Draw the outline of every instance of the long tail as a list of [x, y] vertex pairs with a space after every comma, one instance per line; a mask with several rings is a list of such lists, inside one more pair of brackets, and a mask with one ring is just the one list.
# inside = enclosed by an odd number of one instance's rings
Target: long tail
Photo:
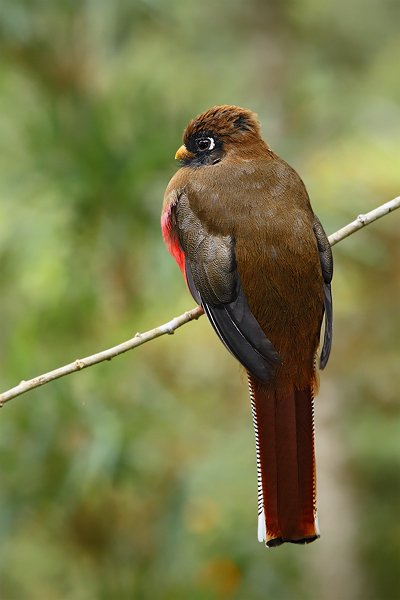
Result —
[[249, 374], [249, 385], [256, 441], [258, 490], [258, 539], [265, 542], [267, 546], [276, 546], [285, 542], [308, 543], [319, 537], [319, 533], [316, 514], [316, 489], [314, 443], [313, 398], [312, 385], [299, 391], [293, 387], [275, 389], [254, 379]]

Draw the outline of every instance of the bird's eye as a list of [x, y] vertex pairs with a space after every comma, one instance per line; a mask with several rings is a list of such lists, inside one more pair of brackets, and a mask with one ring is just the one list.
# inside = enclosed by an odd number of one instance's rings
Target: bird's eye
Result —
[[211, 137], [204, 137], [206, 138], [201, 138], [197, 140], [197, 144], [198, 150], [202, 151], [211, 150], [215, 147], [215, 142], [213, 138]]

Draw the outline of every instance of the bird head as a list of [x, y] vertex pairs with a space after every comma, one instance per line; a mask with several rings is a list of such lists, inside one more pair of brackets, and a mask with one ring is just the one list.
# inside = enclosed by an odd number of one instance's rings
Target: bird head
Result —
[[212, 108], [194, 118], [185, 129], [183, 137], [183, 144], [176, 153], [175, 158], [181, 162], [182, 166], [191, 166], [214, 165], [221, 161], [228, 152], [234, 150], [236, 156], [241, 154], [255, 144], [265, 144], [261, 138], [260, 126], [256, 114], [247, 109], [230, 105], [220, 105]]

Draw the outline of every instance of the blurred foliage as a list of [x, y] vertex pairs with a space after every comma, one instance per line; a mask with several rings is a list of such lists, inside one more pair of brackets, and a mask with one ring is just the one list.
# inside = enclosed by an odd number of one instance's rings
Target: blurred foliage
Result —
[[[211, 105], [231, 102], [257, 110], [270, 145], [298, 169], [307, 185], [315, 208], [329, 232], [399, 193], [400, 81], [398, 75], [400, 4], [395, 0], [264, 1], [124, 0], [3, 0], [0, 9], [0, 170], [1, 388], [111, 345], [165, 321], [193, 305], [176, 267], [163, 246], [158, 224], [163, 192], [176, 167], [172, 159], [187, 120]], [[77, 600], [124, 598], [172, 600], [259, 599], [391, 599], [399, 596], [400, 534], [397, 511], [400, 501], [399, 304], [400, 290], [399, 215], [395, 213], [335, 247], [335, 344], [330, 366], [323, 375], [316, 420], [328, 405], [334, 417], [317, 422], [317, 438], [336, 441], [341, 452], [340, 467], [330, 486], [339, 491], [347, 507], [320, 500], [321, 540], [308, 547], [285, 547], [269, 552], [256, 542], [256, 491], [253, 436], [245, 380], [203, 319], [127, 355], [52, 384], [11, 402], [1, 414], [0, 598], [4, 599]], [[317, 465], [326, 473], [336, 459], [333, 451]], [[340, 555], [346, 556], [349, 579], [344, 578]]]

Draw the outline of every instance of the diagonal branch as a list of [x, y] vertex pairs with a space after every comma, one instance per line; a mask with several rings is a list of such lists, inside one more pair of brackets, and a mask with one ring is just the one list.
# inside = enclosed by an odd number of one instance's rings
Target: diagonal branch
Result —
[[339, 242], [360, 229], [400, 207], [400, 196], [399, 196], [381, 205], [365, 214], [361, 214], [353, 221], [329, 236], [330, 245], [333, 246]]
[[[200, 317], [203, 313], [203, 309], [198, 306], [160, 326], [143, 333], [137, 333], [133, 338], [113, 347], [86, 357], [74, 361], [68, 364], [26, 381], [22, 380], [18, 385], [0, 394], [0, 408], [8, 401], [33, 389], [41, 386], [49, 382], [99, 363], [113, 358], [160, 336], [174, 333], [176, 329], [191, 321]], [[332, 246], [367, 225], [400, 207], [400, 196], [388, 202], [363, 215], [359, 215], [355, 220], [329, 236], [329, 241]]]
[[200, 306], [188, 311], [166, 323], [144, 333], [138, 333], [132, 338], [115, 346], [86, 357], [85, 358], [77, 359], [73, 362], [28, 380], [23, 380], [16, 386], [0, 394], [0, 408], [7, 402], [13, 398], [33, 389], [57, 379], [115, 357], [158, 337], [168, 334], [172, 335], [176, 329], [189, 322], [200, 317], [203, 313], [203, 309]]

